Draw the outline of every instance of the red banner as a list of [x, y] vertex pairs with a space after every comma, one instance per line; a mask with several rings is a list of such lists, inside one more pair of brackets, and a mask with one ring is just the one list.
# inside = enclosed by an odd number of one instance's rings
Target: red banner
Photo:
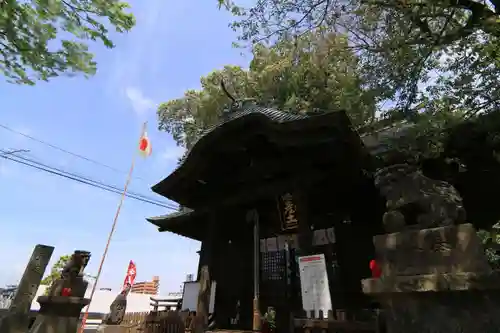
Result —
[[129, 264], [124, 282], [123, 287], [123, 289], [126, 289], [128, 285], [133, 286], [136, 276], [136, 267], [135, 263], [131, 260]]

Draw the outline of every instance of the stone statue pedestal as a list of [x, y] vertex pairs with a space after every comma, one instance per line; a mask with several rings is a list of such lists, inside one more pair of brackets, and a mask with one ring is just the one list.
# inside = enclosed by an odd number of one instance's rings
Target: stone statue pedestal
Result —
[[30, 332], [33, 333], [76, 333], [80, 323], [80, 315], [83, 308], [90, 303], [90, 300], [81, 297], [61, 296], [40, 296], [37, 300], [40, 305], [40, 310], [33, 326]]
[[500, 271], [492, 271], [475, 230], [471, 224], [458, 225], [419, 230], [410, 230], [373, 237], [378, 263], [382, 270], [382, 276], [377, 279], [366, 279], [362, 281], [364, 293], [376, 297], [381, 303], [386, 313], [388, 333], [461, 333], [500, 332]]

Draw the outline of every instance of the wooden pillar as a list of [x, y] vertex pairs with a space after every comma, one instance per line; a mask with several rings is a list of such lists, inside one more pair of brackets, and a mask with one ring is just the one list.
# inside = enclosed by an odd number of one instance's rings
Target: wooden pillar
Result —
[[205, 331], [208, 327], [208, 323], [211, 291], [213, 279], [213, 266], [215, 238], [217, 234], [217, 226], [216, 216], [215, 212], [210, 215], [207, 225], [207, 230], [205, 238], [202, 243], [202, 249], [200, 257], [199, 282], [200, 289], [199, 290], [197, 306], [197, 315], [195, 331], [196, 333]]

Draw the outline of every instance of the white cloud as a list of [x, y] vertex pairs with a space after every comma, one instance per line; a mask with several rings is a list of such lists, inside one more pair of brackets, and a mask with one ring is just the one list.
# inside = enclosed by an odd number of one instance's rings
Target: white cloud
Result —
[[137, 88], [133, 87], [126, 87], [125, 92], [126, 96], [130, 103], [133, 109], [139, 116], [143, 116], [148, 112], [155, 109], [156, 105], [153, 100], [145, 96], [141, 90]]
[[160, 63], [164, 61], [161, 50], [164, 46], [156, 41], [164, 37], [164, 32], [170, 25], [165, 23], [163, 19], [165, 12], [171, 10], [171, 4], [161, 0], [151, 0], [146, 2], [139, 0], [130, 0], [129, 3], [136, 18], [137, 24], [132, 31], [124, 36], [113, 53], [114, 57], [112, 66], [109, 68], [107, 89], [110, 94], [115, 95], [117, 91], [124, 90], [129, 100], [136, 99], [134, 100], [143, 101], [136, 104], [132, 103], [135, 111], [141, 114], [146, 110], [150, 109], [155, 106], [150, 99], [145, 97], [143, 93], [133, 86], [144, 84], [144, 71], [156, 72]]

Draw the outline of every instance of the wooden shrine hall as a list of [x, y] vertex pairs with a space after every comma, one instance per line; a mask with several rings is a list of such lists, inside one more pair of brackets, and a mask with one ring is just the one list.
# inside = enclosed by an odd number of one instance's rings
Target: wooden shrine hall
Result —
[[[198, 278], [216, 281], [216, 287], [213, 318], [216, 329], [252, 330], [254, 291], [259, 293], [259, 310], [262, 315], [270, 305], [276, 309], [276, 329], [288, 327], [292, 315], [302, 310], [301, 285], [297, 260], [299, 256], [323, 253], [326, 263], [332, 309], [359, 309], [373, 306], [372, 302], [362, 293], [360, 280], [370, 276], [369, 262], [375, 256], [371, 237], [382, 230], [381, 221], [385, 203], [366, 172], [370, 168], [371, 158], [361, 139], [352, 126], [345, 112], [316, 113], [307, 115], [291, 114], [245, 102], [234, 105], [223, 113], [220, 123], [205, 132], [188, 153], [185, 159], [173, 173], [153, 187], [153, 191], [186, 207], [177, 213], [147, 219], [162, 231], [168, 231], [202, 242]], [[256, 271], [259, 275], [258, 282], [253, 278]], [[257, 232], [258, 242], [253, 238]]]

